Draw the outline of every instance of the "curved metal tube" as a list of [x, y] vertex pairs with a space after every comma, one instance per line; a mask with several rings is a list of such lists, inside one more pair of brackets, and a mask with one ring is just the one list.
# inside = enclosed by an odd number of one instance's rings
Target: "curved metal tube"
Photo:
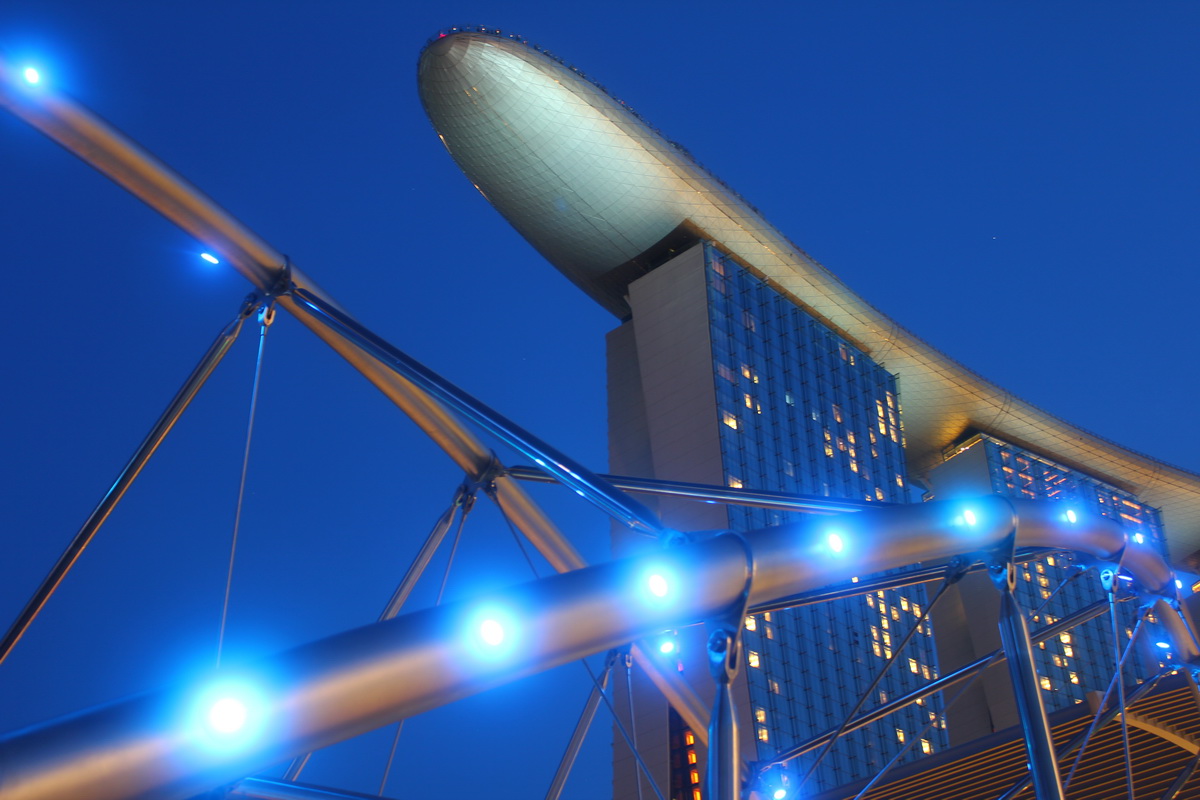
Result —
[[[7, 800], [185, 798], [291, 757], [508, 682], [669, 628], [713, 618], [743, 598], [747, 551], [735, 537], [718, 537], [653, 554], [545, 578], [475, 602], [432, 608], [340, 634], [294, 649], [247, 670], [223, 670], [188, 688], [145, 694], [0, 739], [0, 794]], [[874, 509], [745, 534], [756, 569], [749, 601], [762, 602], [860, 574], [997, 547], [1013, 529], [1013, 504], [991, 496], [970, 503], [976, 524], [965, 523], [960, 502]], [[1072, 525], [1058, 519], [1060, 504], [1018, 502], [1017, 545], [1067, 547], [1100, 559], [1111, 559], [1125, 547], [1119, 526], [1106, 518], [1082, 516]], [[236, 749], [205, 746], [212, 733], [194, 719], [206, 687], [234, 681], [257, 686], [258, 700], [249, 704], [255, 733]], [[1126, 557], [1126, 566], [1147, 591], [1167, 593], [1170, 572], [1160, 559]], [[505, 621], [505, 647], [490, 648], [477, 641], [480, 614]], [[646, 590], [651, 573], [665, 575], [670, 592], [662, 599]], [[1195, 664], [1200, 659], [1195, 640], [1177, 640], [1176, 652]], [[837, 532], [842, 548], [835, 553], [828, 537]], [[1162, 614], [1174, 614], [1163, 601]]]

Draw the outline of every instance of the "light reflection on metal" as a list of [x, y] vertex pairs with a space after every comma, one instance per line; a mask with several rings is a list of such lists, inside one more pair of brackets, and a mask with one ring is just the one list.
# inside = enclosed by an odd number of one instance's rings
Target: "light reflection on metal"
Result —
[[[945, 504], [929, 503], [847, 513], [837, 523], [863, 543], [853, 559], [813, 560], [805, 552], [823, 539], [826, 523], [820, 518], [745, 534], [744, 543], [727, 535], [671, 548], [672, 558], [687, 565], [687, 578], [667, 608], [631, 605], [629, 581], [652, 567], [654, 557], [621, 561], [550, 577], [516, 587], [494, 600], [520, 613], [524, 645], [507, 658], [485, 663], [469, 656], [457, 631], [474, 605], [457, 604], [428, 609], [316, 642], [269, 660], [261, 671], [280, 676], [269, 715], [279, 718], [278, 732], [232, 760], [190, 758], [178, 736], [159, 721], [174, 697], [171, 692], [145, 695], [16, 734], [0, 741], [0, 775], [4, 775], [5, 800], [48, 800], [68, 796], [82, 800], [114, 800], [150, 794], [165, 800], [182, 799], [280, 761], [526, 675], [668, 629], [714, 617], [733, 605], [745, 590], [746, 545], [754, 552], [755, 576], [747, 601], [760, 602], [867, 573], [953, 556], [964, 548], [962, 529], [952, 523], [953, 510]], [[1105, 558], [1119, 551], [1123, 539], [1119, 525], [1105, 518], [1089, 516], [1065, 530], [1054, 503], [1018, 503], [1017, 546], [1070, 546], [1084, 553]], [[984, 512], [969, 544], [973, 550], [995, 548], [1012, 530], [1011, 504], [998, 498], [983, 498], [975, 506]], [[1136, 558], [1127, 566], [1145, 587], [1174, 587], [1163, 563]], [[1179, 647], [1196, 664], [1196, 644], [1188, 641]], [[1155, 614], [1175, 614], [1165, 602], [1156, 607]]]
[[[617, 488], [630, 492], [664, 496], [682, 497], [702, 501], [797, 512], [829, 514], [894, 505], [890, 503], [847, 500], [766, 490], [740, 489], [720, 486], [606, 474], [597, 476]], [[524, 466], [511, 466], [506, 469], [507, 475], [522, 481], [552, 483], [557, 480], [542, 469]]]
[[658, 533], [663, 527], [653, 513], [638, 501], [620, 492], [566, 455], [457, 387], [369, 330], [322, 298], [298, 287], [291, 295], [300, 303], [305, 305], [324, 322], [325, 326], [335, 331], [441, 403], [463, 415], [526, 456], [533, 459], [556, 477], [617, 519], [641, 532]]

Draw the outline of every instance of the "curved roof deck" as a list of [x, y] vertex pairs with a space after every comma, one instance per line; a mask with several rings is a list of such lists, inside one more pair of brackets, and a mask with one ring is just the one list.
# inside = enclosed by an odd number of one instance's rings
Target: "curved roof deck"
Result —
[[939, 352], [873, 307], [766, 221], [759, 212], [608, 92], [556, 58], [521, 39], [489, 28], [452, 29], [429, 42], [419, 60], [419, 92], [429, 117], [449, 152], [478, 190], [548, 260], [600, 304], [621, 318], [629, 313], [624, 297], [627, 284], [653, 267], [653, 258], [685, 231], [714, 242], [899, 376], [910, 467], [919, 475], [941, 462], [943, 450], [973, 431], [989, 433], [1134, 492], [1162, 510], [1172, 558], [1178, 562], [1200, 549], [1200, 476], [1112, 443], [1034, 407]]

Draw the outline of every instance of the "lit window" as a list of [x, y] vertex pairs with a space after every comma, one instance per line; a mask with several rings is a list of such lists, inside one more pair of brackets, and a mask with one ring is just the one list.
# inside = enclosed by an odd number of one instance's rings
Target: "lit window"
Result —
[[1068, 632], [1064, 632], [1059, 635], [1060, 642], [1064, 644], [1070, 644], [1072, 641], [1071, 634]]
[[1062, 658], [1057, 655], [1052, 655], [1052, 661], [1056, 667], [1060, 667], [1064, 666], [1064, 662]]
[[729, 427], [733, 429], [738, 429], [738, 418], [732, 413], [725, 410], [722, 414], [722, 422]]
[[1072, 671], [1068, 673], [1069, 675], [1069, 679], [1072, 684], [1079, 684], [1079, 679], [1077, 673]]
[[773, 630], [773, 626], [767, 625], [765, 630], [766, 638], [769, 639], [774, 639]]
[[780, 687], [778, 682], [774, 680], [769, 680], [769, 687], [771, 692], [775, 694], [780, 694]]
[[892, 620], [898, 621], [900, 618], [900, 610], [894, 606], [890, 608], [890, 612]]
[[881, 648], [878, 642], [872, 642], [872, 646], [873, 652], [876, 657], [882, 657], [882, 653]]
[[921, 606], [916, 603], [912, 603], [912, 614], [919, 616], [921, 613]]
[[843, 422], [843, 416], [841, 408], [839, 404], [833, 404], [832, 407], [833, 414], [835, 421], [840, 423]]
[[900, 608], [905, 611], [909, 611], [909, 602], [907, 598], [901, 597], [900, 602]]
[[885, 500], [885, 496], [884, 492], [881, 487], [876, 487], [875, 491], [877, 500], [881, 501]]
[[904, 486], [903, 478], [900, 474], [896, 474], [895, 479], [897, 486], [902, 487]]
[[928, 680], [931, 676], [930, 669], [927, 664], [922, 664], [921, 669], [923, 677]]
[[866, 602], [869, 607], [874, 608], [874, 596], [868, 594], [866, 597]]
[[692, 731], [686, 730], [684, 736], [685, 744], [690, 746], [695, 744], [695, 737]]
[[929, 740], [924, 739], [920, 739], [921, 747], [923, 753], [928, 754], [933, 753], [933, 747]]
[[1063, 655], [1068, 658], [1073, 657], [1073, 647], [1068, 645], [1063, 645]]
[[883, 632], [882, 638], [883, 644], [890, 647], [891, 643], [890, 636], [890, 632]]
[[759, 654], [755, 651], [748, 651], [748, 662], [750, 667], [755, 668], [760, 668], [760, 661]]
[[889, 629], [889, 622], [886, 616], [881, 616], [880, 621], [881, 619], [881, 627], [886, 630]]
[[724, 379], [732, 383], [736, 382], [736, 376], [732, 369], [725, 365], [719, 363], [717, 370], [719, 376]]
[[919, 672], [919, 667], [918, 663], [915, 658], [908, 658], [908, 663], [910, 671], [915, 674]]
[[745, 626], [746, 630], [752, 631], [756, 631], [756, 621], [755, 617], [751, 615], [745, 618]]
[[785, 393], [785, 402], [790, 406], [795, 406], [795, 397], [790, 391]]
[[700, 778], [698, 770], [692, 769], [690, 772], [690, 779], [692, 784], [700, 784]]
[[879, 695], [880, 703], [886, 703], [888, 699], [888, 693], [884, 690], [879, 690]]
[[905, 734], [902, 728], [896, 728], [895, 730], [897, 741], [901, 743], [905, 743]]
[[769, 736], [768, 729], [763, 726], [759, 726], [757, 732], [757, 737], [760, 741], [765, 742], [769, 741]]
[[761, 723], [765, 723], [766, 719], [766, 714], [765, 709], [761, 708], [755, 708], [755, 717], [756, 721]]
[[772, 619], [771, 612], [765, 612], [763, 615], [764, 620], [768, 622], [772, 621]]
[[693, 789], [693, 800], [703, 800], [701, 791], [698, 789]]
[[687, 750], [687, 764], [693, 764], [697, 763], [697, 753], [693, 750]]
[[744, 393], [744, 403], [747, 408], [754, 408], [754, 401], [752, 396], [748, 393]]
[[1039, 680], [1040, 685], [1043, 690], [1049, 690], [1052, 688], [1050, 679], [1047, 677], [1041, 677]]
[[1035, 566], [1036, 571], [1040, 574], [1045, 574], [1045, 568], [1042, 563], [1037, 563]]

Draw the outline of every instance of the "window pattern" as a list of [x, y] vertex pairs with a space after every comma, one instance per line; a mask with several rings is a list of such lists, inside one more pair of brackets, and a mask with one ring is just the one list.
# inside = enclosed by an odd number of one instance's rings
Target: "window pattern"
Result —
[[[870, 501], [909, 502], [905, 468], [901, 412], [895, 377], [850, 343], [709, 244], [706, 249], [710, 327], [722, 457], [728, 485]], [[893, 652], [892, 647], [916, 621], [927, 601], [924, 587], [918, 586], [747, 618], [745, 632], [747, 667], [759, 759], [783, 751], [839, 723]], [[822, 790], [874, 774], [905, 745], [895, 734], [898, 726], [914, 734], [942, 707], [939, 695], [849, 735], [825, 757], [812, 781]], [[882, 682], [880, 696], [898, 697], [921, 686], [938, 674], [931, 628], [927, 621]], [[770, 510], [729, 507], [730, 525], [739, 531], [784, 524], [799, 516]], [[948, 746], [942, 719], [925, 735], [930, 745], [910, 748], [906, 761]], [[806, 771], [810, 760], [793, 761], [794, 770]]]
[[[993, 491], [1002, 496], [1029, 499], [1046, 499], [1064, 502], [1074, 509], [1110, 517], [1125, 527], [1131, 546], [1153, 548], [1166, 559], [1165, 538], [1158, 510], [1139, 501], [1137, 497], [1116, 487], [982, 433], [956, 448], [950, 458], [975, 446], [984, 447]], [[1105, 690], [1111, 678], [1114, 661], [1111, 621], [1106, 614], [1042, 644], [1034, 653], [1047, 710], [1053, 711], [1086, 701], [1087, 692]], [[1018, 571], [1018, 600], [1030, 611], [1040, 606], [1075, 569], [1075, 563], [1068, 554], [1057, 554], [1024, 564]], [[1058, 591], [1033, 627], [1042, 627], [1106, 597], [1095, 570], [1090, 570]], [[1143, 657], [1131, 656], [1123, 672], [1126, 683], [1140, 682], [1158, 670]], [[1133, 629], [1137, 616], [1136, 603], [1121, 604], [1121, 630]], [[1120, 647], [1125, 648], [1128, 633], [1121, 635]]]

